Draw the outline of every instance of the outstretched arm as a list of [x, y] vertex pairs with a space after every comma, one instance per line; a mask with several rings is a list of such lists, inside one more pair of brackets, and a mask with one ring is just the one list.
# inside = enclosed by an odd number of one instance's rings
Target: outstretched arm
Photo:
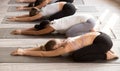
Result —
[[18, 49], [12, 52], [11, 55], [16, 55], [29, 56], [34, 56], [47, 57], [51, 57], [58, 56], [63, 54], [68, 53], [65, 48], [61, 47], [55, 50], [49, 51], [28, 51], [20, 49]]
[[29, 17], [29, 15], [27, 13], [26, 15], [18, 16], [16, 16], [16, 18], [20, 18]]
[[50, 27], [52, 26], [47, 26], [47, 27], [41, 30], [36, 30], [33, 28], [25, 30], [16, 30], [12, 31], [12, 34], [17, 35], [21, 35], [19, 34], [24, 35], [39, 35], [48, 34], [54, 31], [54, 28]]
[[40, 13], [36, 15], [31, 17], [26, 15], [14, 17], [15, 18], [8, 18], [8, 21], [15, 21], [24, 22], [28, 22], [36, 20], [42, 17], [42, 13], [41, 15]]
[[23, 6], [19, 6], [15, 8], [17, 9], [16, 10], [20, 11], [21, 10], [26, 10], [30, 11], [32, 7], [33, 8], [34, 7]]

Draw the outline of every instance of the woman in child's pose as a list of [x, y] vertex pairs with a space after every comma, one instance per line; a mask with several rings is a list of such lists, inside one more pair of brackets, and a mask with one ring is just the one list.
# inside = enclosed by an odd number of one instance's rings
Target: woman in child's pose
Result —
[[69, 53], [72, 58], [76, 61], [92, 61], [101, 59], [102, 60], [111, 60], [117, 58], [119, 58], [111, 51], [109, 50], [112, 48], [113, 44], [109, 36], [104, 33], [100, 32], [89, 32], [91, 33], [87, 33], [83, 35], [69, 38], [62, 40], [56, 39], [58, 40], [50, 40], [43, 46], [42, 47], [42, 51], [40, 47], [34, 48], [22, 49], [18, 49], [12, 52], [11, 54], [14, 55], [29, 56], [47, 57], [51, 57], [67, 54]]

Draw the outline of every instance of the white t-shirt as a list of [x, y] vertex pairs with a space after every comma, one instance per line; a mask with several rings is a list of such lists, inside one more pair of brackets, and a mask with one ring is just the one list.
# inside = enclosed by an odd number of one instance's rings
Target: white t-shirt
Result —
[[76, 24], [83, 23], [81, 22], [85, 22], [89, 19], [94, 17], [92, 15], [84, 14], [74, 14], [76, 15], [68, 16], [63, 18], [57, 19], [53, 21], [52, 20], [52, 24], [50, 26], [54, 28], [57, 32], [63, 34], [71, 27]]
[[41, 12], [42, 16], [49, 16], [54, 14], [60, 11], [59, 6], [59, 2], [55, 3], [53, 3], [45, 6], [45, 7], [42, 8], [40, 14]]

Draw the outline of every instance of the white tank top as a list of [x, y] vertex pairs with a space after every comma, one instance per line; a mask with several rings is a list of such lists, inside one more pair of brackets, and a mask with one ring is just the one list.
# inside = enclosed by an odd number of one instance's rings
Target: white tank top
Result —
[[66, 31], [67, 30], [74, 25], [82, 22], [86, 22], [89, 18], [92, 18], [91, 14], [90, 16], [87, 14], [73, 14], [75, 15], [65, 17], [58, 19], [57, 19], [51, 22], [54, 23], [49, 26], [51, 26], [59, 33], [64, 34]]
[[59, 6], [59, 2], [57, 3], [50, 4], [46, 6], [41, 9], [43, 11], [39, 12], [44, 16], [47, 16], [52, 15], [60, 11]]

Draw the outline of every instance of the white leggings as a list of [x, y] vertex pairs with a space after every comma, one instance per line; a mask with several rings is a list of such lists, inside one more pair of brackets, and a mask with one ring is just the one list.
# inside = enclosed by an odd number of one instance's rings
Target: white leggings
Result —
[[66, 31], [66, 36], [68, 37], [72, 37], [84, 34], [88, 32], [90, 32], [90, 30], [94, 27], [96, 23], [94, 22], [96, 22], [95, 19], [88, 19], [86, 22], [77, 24], [72, 26], [71, 28]]

